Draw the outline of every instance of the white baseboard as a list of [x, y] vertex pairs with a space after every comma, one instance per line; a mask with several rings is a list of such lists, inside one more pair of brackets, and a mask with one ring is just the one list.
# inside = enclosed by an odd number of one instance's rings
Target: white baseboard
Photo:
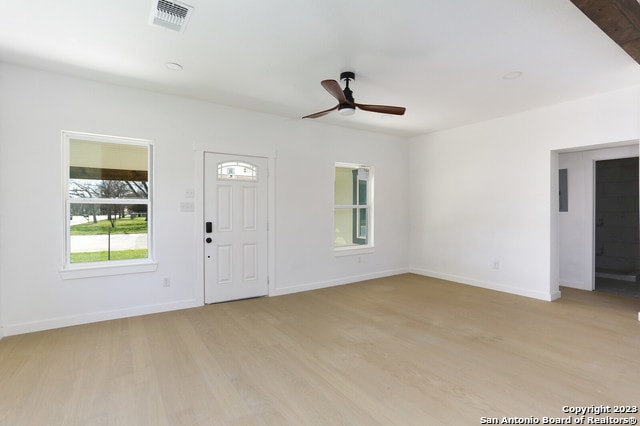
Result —
[[560, 279], [559, 285], [562, 286], [577, 289], [590, 291], [594, 290], [591, 288], [587, 288], [585, 287], [585, 283], [580, 281], [566, 280]]
[[137, 316], [202, 306], [197, 300], [192, 299], [167, 303], [139, 306], [131, 308], [108, 311], [97, 312], [86, 314], [61, 317], [37, 321], [5, 325], [0, 330], [5, 337], [9, 336], [71, 326], [110, 320]]
[[381, 271], [368, 274], [356, 275], [340, 278], [339, 279], [299, 284], [281, 287], [275, 289], [269, 296], [276, 296], [300, 292], [313, 290], [363, 281], [397, 275], [409, 272], [409, 270], [405, 268], [391, 270]]
[[520, 288], [489, 282], [477, 280], [469, 278], [427, 270], [419, 268], [409, 268], [409, 272], [421, 275], [445, 280], [467, 285], [518, 295], [546, 301], [552, 301], [558, 299], [561, 295], [560, 291], [547, 293], [522, 289]]
[[[337, 279], [292, 285], [276, 288], [269, 296], [275, 296], [313, 290], [402, 274], [411, 273], [455, 282], [459, 283], [533, 298], [547, 301], [551, 301], [560, 297], [560, 292], [551, 293], [537, 292], [453, 275], [440, 273], [419, 268], [401, 268], [345, 277]], [[8, 336], [64, 327], [149, 314], [192, 308], [202, 306], [202, 302], [195, 299], [189, 299], [167, 303], [139, 306], [131, 308], [54, 318], [50, 319], [5, 325], [0, 328], [0, 338]]]

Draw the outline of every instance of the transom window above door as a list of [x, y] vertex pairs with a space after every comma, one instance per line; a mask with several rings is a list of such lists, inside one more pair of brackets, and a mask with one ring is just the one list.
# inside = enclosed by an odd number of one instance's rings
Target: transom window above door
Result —
[[218, 180], [232, 180], [255, 181], [258, 179], [257, 170], [257, 166], [247, 163], [235, 161], [231, 161], [227, 162], [218, 163]]

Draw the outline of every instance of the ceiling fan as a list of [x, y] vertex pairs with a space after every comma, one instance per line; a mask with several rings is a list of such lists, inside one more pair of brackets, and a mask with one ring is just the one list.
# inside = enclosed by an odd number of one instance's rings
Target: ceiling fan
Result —
[[330, 94], [338, 100], [338, 104], [334, 107], [326, 110], [307, 115], [301, 118], [317, 118], [323, 116], [337, 109], [343, 115], [350, 115], [354, 113], [356, 108], [372, 112], [395, 115], [404, 115], [406, 107], [379, 105], [372, 105], [355, 103], [352, 92], [349, 86], [349, 82], [355, 79], [355, 72], [346, 71], [341, 73], [340, 79], [346, 81], [346, 88], [342, 89], [337, 81], [333, 80], [323, 80], [321, 84]]

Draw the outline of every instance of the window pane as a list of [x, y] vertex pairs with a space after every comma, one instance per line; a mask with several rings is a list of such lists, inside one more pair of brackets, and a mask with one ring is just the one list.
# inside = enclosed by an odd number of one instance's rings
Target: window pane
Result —
[[334, 224], [335, 228], [334, 235], [334, 246], [338, 247], [354, 245], [353, 238], [353, 213], [354, 209], [335, 209], [334, 218]]
[[353, 169], [344, 167], [336, 167], [335, 172], [335, 205], [354, 205], [353, 184]]
[[358, 245], [362, 245], [367, 244], [368, 230], [368, 217], [366, 208], [336, 208], [334, 211], [334, 247], [338, 247]]
[[88, 204], [70, 203], [70, 262], [75, 263], [144, 258], [148, 258], [148, 207], [145, 203], [141, 205], [113, 204]]
[[69, 194], [70, 198], [96, 198], [113, 199], [148, 198], [148, 147], [145, 146], [91, 141], [72, 139], [69, 142]]
[[358, 205], [367, 205], [367, 181], [365, 180], [358, 180], [358, 192], [357, 196], [358, 200]]
[[361, 239], [366, 239], [368, 234], [367, 231], [368, 226], [368, 222], [367, 209], [365, 208], [358, 208], [357, 211], [358, 217], [357, 219], [358, 233], [357, 237]]

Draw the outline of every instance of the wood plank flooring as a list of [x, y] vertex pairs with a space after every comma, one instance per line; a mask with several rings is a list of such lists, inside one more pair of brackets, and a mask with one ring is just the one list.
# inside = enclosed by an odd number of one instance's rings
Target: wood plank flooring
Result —
[[562, 406], [640, 405], [640, 299], [563, 288], [560, 301], [546, 302], [408, 274], [325, 289], [271, 298], [260, 298], [9, 337], [0, 341], [0, 425], [438, 425], [480, 424], [483, 417], [568, 417]]

